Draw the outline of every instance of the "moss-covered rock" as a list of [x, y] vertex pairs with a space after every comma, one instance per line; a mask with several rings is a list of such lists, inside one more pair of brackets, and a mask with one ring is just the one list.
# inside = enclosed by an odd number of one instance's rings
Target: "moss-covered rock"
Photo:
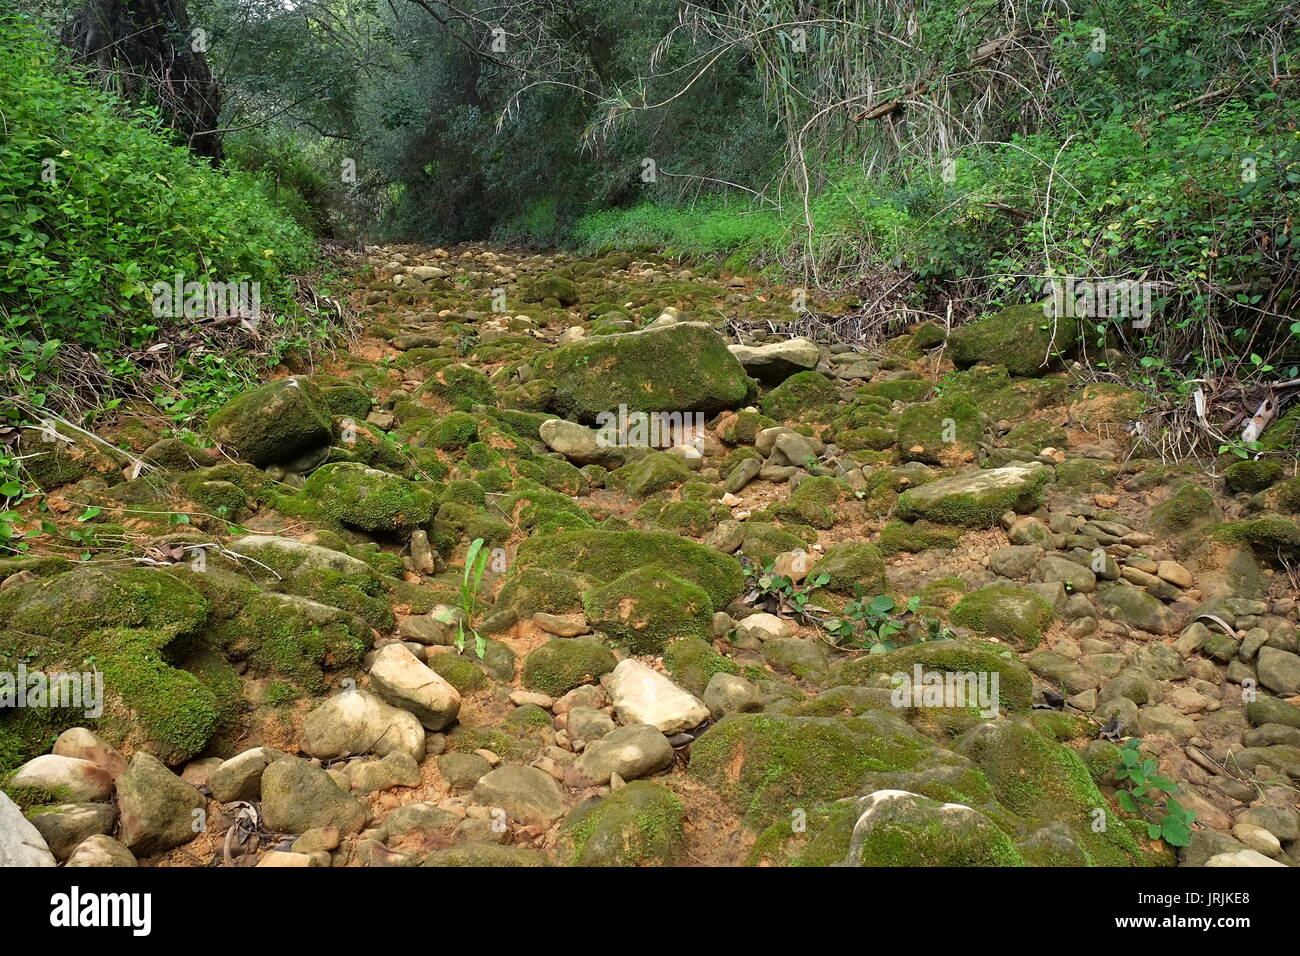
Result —
[[966, 594], [951, 610], [951, 620], [955, 623], [969, 628], [977, 633], [1013, 641], [1020, 649], [1030, 649], [1038, 644], [1045, 629], [1054, 617], [1054, 608], [1032, 589], [1010, 584], [993, 584]]
[[714, 608], [708, 596], [699, 586], [675, 576], [661, 567], [647, 566], [628, 571], [602, 586], [592, 589], [583, 595], [583, 605], [588, 622], [636, 654], [657, 654], [662, 652], [668, 641], [676, 637], [694, 637], [706, 639], [711, 635], [711, 624]]
[[590, 337], [546, 352], [533, 362], [538, 376], [555, 384], [549, 405], [562, 417], [592, 425], [604, 414], [617, 414], [622, 405], [630, 411], [712, 413], [742, 405], [752, 394], [753, 383], [717, 333], [702, 323], [681, 323], [635, 332]]
[[613, 670], [617, 663], [612, 653], [601, 644], [585, 640], [557, 638], [549, 641], [529, 653], [524, 660], [522, 677], [525, 687], [558, 697], [583, 684], [588, 683]]
[[679, 456], [657, 451], [649, 454], [637, 461], [611, 472], [608, 477], [610, 485], [633, 497], [642, 498], [676, 486], [691, 479], [692, 474]]
[[556, 614], [568, 614], [582, 609], [582, 594], [597, 585], [597, 578], [578, 572], [541, 567], [516, 565], [499, 592], [495, 606], [498, 610], [511, 609], [522, 619], [538, 611]]
[[797, 865], [840, 865], [875, 867], [958, 866], [981, 867], [1023, 866], [1024, 860], [1009, 836], [981, 812], [961, 804], [945, 803], [905, 791], [879, 790], [838, 809], [827, 823], [819, 829], [807, 849], [796, 858]]
[[896, 439], [900, 461], [919, 461], [936, 465], [953, 466], [974, 461], [983, 435], [980, 413], [977, 405], [964, 397], [945, 397], [910, 406], [899, 416]]
[[1062, 358], [1072, 353], [1080, 341], [1079, 319], [1062, 313], [1054, 318], [1049, 318], [1043, 304], [1027, 304], [1008, 307], [954, 331], [948, 337], [948, 353], [958, 367], [963, 368], [980, 363], [996, 363], [1004, 365], [1012, 375], [1029, 376], [1041, 375], [1059, 365]]
[[761, 408], [764, 415], [777, 421], [829, 420], [840, 397], [839, 386], [831, 379], [814, 370], [795, 374], [773, 389], [762, 399]]
[[559, 836], [560, 852], [570, 866], [596, 866], [672, 865], [684, 854], [683, 808], [677, 797], [662, 785], [646, 781], [634, 781], [603, 798], [588, 800], [570, 812], [561, 825]]
[[585, 530], [566, 532], [548, 537], [532, 536], [521, 545], [516, 560], [517, 569], [531, 566], [580, 572], [607, 582], [628, 571], [647, 566], [669, 568], [678, 576], [698, 586], [707, 594], [714, 608], [722, 608], [740, 594], [744, 586], [744, 574], [737, 560], [703, 545], [667, 532]]
[[1242, 542], [1248, 545], [1252, 551], [1262, 559], [1278, 565], [1288, 566], [1300, 560], [1300, 523], [1283, 518], [1276, 517], [1225, 523], [1215, 529], [1215, 537], [1224, 540]]
[[1017, 656], [1006, 653], [996, 645], [970, 640], [930, 641], [907, 646], [888, 653], [866, 655], [838, 665], [828, 675], [826, 683], [833, 685], [870, 686], [878, 679], [878, 675], [912, 674], [918, 664], [924, 672], [951, 673], [998, 674], [998, 692], [1001, 709], [1012, 714], [1026, 714], [1032, 706], [1033, 679], [1029, 670]]
[[832, 592], [853, 596], [860, 591], [866, 595], [883, 593], [887, 587], [883, 557], [880, 548], [865, 542], [845, 541], [830, 547], [809, 572], [808, 580], [816, 581], [824, 574], [830, 579], [822, 587]]
[[312, 474], [302, 492], [303, 497], [316, 502], [332, 518], [345, 526], [369, 533], [404, 538], [417, 528], [428, 524], [433, 517], [436, 499], [433, 493], [417, 484], [390, 473], [351, 463], [325, 465]]
[[289, 378], [264, 385], [237, 396], [212, 415], [209, 425], [212, 436], [221, 444], [245, 461], [258, 466], [289, 459], [299, 454], [329, 444], [331, 437], [331, 412], [325, 397], [317, 386], [305, 379]]
[[1178, 536], [1222, 519], [1222, 514], [1210, 491], [1189, 482], [1178, 487], [1173, 495], [1152, 509], [1148, 519], [1148, 527], [1163, 535]]
[[892, 555], [902, 553], [920, 553], [931, 549], [948, 550], [955, 548], [963, 533], [960, 529], [934, 524], [924, 521], [910, 523], [899, 521], [890, 521], [879, 532], [877, 543], [880, 551], [884, 555]]
[[686, 636], [670, 640], [663, 652], [665, 667], [679, 685], [697, 696], [701, 696], [713, 675], [720, 673], [738, 675], [740, 668], [735, 661], [718, 653], [707, 637]]
[[927, 483], [899, 494], [895, 513], [904, 520], [913, 521], [923, 518], [933, 522], [974, 528], [989, 527], [1006, 511], [1029, 512], [1041, 505], [1044, 488], [1052, 478], [1052, 473], [1044, 466], [1034, 463], [975, 471]]
[[843, 480], [825, 475], [805, 478], [787, 499], [772, 506], [771, 513], [782, 520], [822, 530], [832, 528], [836, 518], [836, 509], [852, 493], [849, 487]]

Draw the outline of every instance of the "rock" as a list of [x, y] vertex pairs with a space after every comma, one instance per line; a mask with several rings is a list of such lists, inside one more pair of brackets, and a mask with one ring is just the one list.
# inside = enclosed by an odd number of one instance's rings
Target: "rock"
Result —
[[344, 834], [359, 833], [367, 820], [367, 813], [361, 803], [340, 788], [329, 774], [305, 760], [293, 758], [271, 762], [262, 773], [262, 812], [264, 825], [273, 831], [300, 834], [315, 828], [334, 827]]
[[30, 817], [32, 823], [44, 838], [49, 848], [57, 859], [64, 860], [87, 838], [94, 835], [106, 835], [112, 830], [116, 817], [114, 809], [108, 805], [96, 803], [74, 803], [42, 808]]
[[616, 726], [612, 718], [602, 710], [587, 706], [576, 706], [567, 711], [565, 728], [572, 739], [584, 741], [589, 744], [602, 738], [613, 731]]
[[191, 840], [202, 830], [206, 800], [198, 791], [184, 782], [152, 755], [138, 751], [131, 759], [127, 769], [115, 782], [120, 821], [118, 839], [136, 856], [165, 851]]
[[138, 867], [138, 862], [129, 849], [117, 840], [107, 835], [97, 834], [89, 837], [73, 850], [65, 864], [65, 868], [81, 868], [85, 867], [106, 868]]
[[1165, 560], [1158, 563], [1156, 575], [1166, 581], [1182, 589], [1190, 588], [1194, 582], [1193, 576], [1186, 568], [1174, 561]]
[[54, 755], [76, 758], [90, 761], [103, 769], [115, 780], [127, 768], [127, 760], [122, 754], [91, 731], [85, 728], [76, 727], [66, 730], [58, 736], [52, 749]]
[[623, 725], [652, 724], [667, 736], [693, 728], [709, 719], [709, 710], [699, 699], [683, 690], [667, 678], [637, 660], [629, 658], [621, 662], [603, 682]]
[[398, 637], [428, 646], [452, 646], [456, 639], [459, 627], [465, 616], [462, 610], [441, 604], [436, 606], [428, 614], [406, 617], [399, 626]]
[[534, 361], [534, 373], [555, 383], [550, 406], [563, 417], [590, 424], [608, 424], [624, 405], [629, 411], [713, 413], [743, 405], [752, 394], [751, 380], [718, 334], [706, 324], [685, 322], [665, 327], [634, 332], [595, 336], [545, 352]]
[[697, 585], [678, 577], [659, 567], [642, 567], [624, 573], [607, 584], [589, 590], [582, 597], [584, 611], [590, 624], [636, 654], [661, 654], [670, 638], [692, 636], [707, 640], [711, 636], [713, 605], [705, 591]]
[[703, 700], [715, 721], [729, 714], [754, 712], [763, 708], [763, 699], [757, 688], [750, 681], [735, 675], [723, 673], [716, 673], [710, 679], [704, 691]]
[[982, 813], [962, 804], [944, 803], [902, 790], [878, 790], [858, 800], [845, 815], [852, 823], [842, 864], [852, 866], [1011, 866], [1023, 864], [1021, 858], [1010, 838]]
[[302, 495], [317, 502], [326, 514], [347, 527], [370, 534], [407, 539], [417, 528], [430, 524], [437, 507], [437, 499], [427, 488], [399, 476], [355, 462], [329, 463], [313, 472], [303, 488]]
[[50, 792], [60, 799], [72, 802], [98, 802], [107, 799], [114, 789], [114, 781], [109, 772], [88, 760], [51, 754], [45, 754], [32, 759], [21, 765], [13, 774], [8, 783], [11, 787], [30, 787]]
[[55, 867], [57, 863], [40, 831], [24, 817], [20, 809], [5, 792], [0, 791], [0, 867]]
[[557, 846], [567, 863], [574, 866], [611, 866], [672, 865], [684, 855], [685, 848], [682, 804], [673, 793], [661, 785], [638, 780], [620, 788], [603, 799], [584, 802], [567, 816], [560, 830]]
[[563, 455], [576, 465], [596, 465], [613, 470], [644, 455], [645, 449], [610, 443], [606, 433], [563, 419], [547, 419], [538, 428], [540, 438], [549, 448]]
[[255, 867], [288, 868], [305, 868], [313, 865], [312, 858], [305, 854], [274, 850], [264, 852]]
[[1274, 858], [1280, 855], [1282, 851], [1281, 844], [1277, 837], [1266, 829], [1247, 823], [1238, 822], [1232, 828], [1232, 835], [1249, 849], [1257, 852], [1269, 858]]
[[363, 795], [399, 787], [418, 787], [421, 782], [421, 773], [418, 765], [410, 755], [396, 750], [377, 760], [363, 760], [350, 762], [345, 768], [350, 788], [355, 793]]
[[737, 494], [752, 481], [758, 477], [763, 468], [763, 464], [760, 460], [753, 458], [744, 458], [729, 473], [723, 483], [723, 490], [730, 494]]
[[1173, 612], [1143, 589], [1122, 583], [1108, 583], [1098, 586], [1096, 600], [1111, 619], [1154, 634], [1163, 635], [1172, 633], [1177, 629], [1178, 621]]
[[562, 695], [583, 684], [588, 683], [613, 670], [616, 664], [615, 656], [601, 644], [581, 639], [553, 638], [529, 653], [523, 663], [522, 678], [525, 686], [552, 696]]
[[1047, 554], [1037, 563], [1035, 577], [1039, 582], [1062, 582], [1070, 593], [1087, 594], [1094, 592], [1097, 585], [1096, 575], [1087, 567], [1061, 556]]
[[372, 687], [388, 703], [414, 714], [425, 728], [435, 731], [442, 730], [455, 720], [461, 705], [460, 695], [455, 688], [435, 672], [423, 664], [403, 644], [390, 644], [379, 650], [369, 672]]
[[1047, 303], [1008, 306], [995, 313], [952, 331], [947, 338], [947, 351], [958, 368], [965, 368], [979, 363], [1003, 365], [1012, 376], [1039, 377], [1059, 367], [1061, 363], [1079, 344], [1080, 321], [1064, 309], [1057, 309], [1053, 318], [1045, 307]]
[[1281, 867], [1287, 865], [1271, 859], [1252, 849], [1243, 849], [1237, 851], [1218, 854], [1208, 859], [1203, 865], [1207, 867], [1217, 868], [1226, 867]]
[[1257, 671], [1260, 683], [1271, 690], [1283, 695], [1292, 695], [1300, 693], [1300, 655], [1265, 645], [1258, 652]]
[[373, 694], [359, 690], [348, 690], [329, 698], [309, 713], [304, 721], [302, 748], [308, 755], [330, 760], [370, 753], [382, 756], [395, 751], [405, 752], [417, 761], [424, 758], [426, 730], [414, 714], [392, 706]]
[[1033, 463], [978, 470], [930, 482], [902, 492], [896, 504], [896, 514], [904, 520], [913, 521], [922, 518], [938, 523], [970, 527], [990, 527], [1006, 511], [1026, 513], [1040, 506], [1043, 488], [1051, 479], [1051, 472], [1043, 464]]
[[832, 545], [808, 572], [808, 581], [817, 581], [825, 574], [829, 579], [821, 586], [832, 592], [849, 596], [855, 595], [860, 591], [867, 596], [882, 593], [887, 589], [884, 558], [879, 548], [866, 542], [846, 541]]
[[1197, 723], [1171, 707], [1160, 703], [1139, 708], [1138, 719], [1139, 734], [1145, 738], [1161, 735], [1170, 737], [1176, 740], [1186, 740], [1195, 735]]
[[1011, 584], [992, 584], [966, 594], [952, 609], [950, 615], [952, 621], [977, 633], [1014, 641], [1023, 649], [1034, 648], [1041, 639], [1042, 633], [1055, 616], [1051, 605], [1031, 589]]
[[642, 778], [671, 766], [674, 760], [673, 750], [666, 736], [654, 726], [639, 724], [619, 728], [590, 743], [572, 767], [565, 781], [572, 787], [602, 786], [609, 783], [611, 775], [616, 774], [626, 781]]
[[770, 385], [778, 384], [794, 374], [815, 369], [820, 359], [820, 349], [815, 343], [805, 338], [796, 338], [757, 346], [734, 344], [727, 346], [748, 374]]
[[260, 798], [262, 772], [272, 761], [283, 759], [289, 759], [289, 755], [270, 747], [258, 747], [247, 750], [224, 762], [208, 779], [207, 786], [214, 799], [223, 804], [240, 800], [255, 801]]
[[483, 776], [475, 786], [472, 795], [474, 802], [487, 807], [502, 809], [512, 819], [525, 825], [539, 825], [547, 827], [563, 816], [567, 809], [566, 801], [554, 779], [543, 771], [532, 767], [502, 766]]
[[744, 638], [762, 641], [791, 638], [796, 634], [796, 626], [790, 621], [766, 612], [760, 612], [747, 616], [736, 623], [735, 629], [738, 635]]
[[480, 755], [471, 753], [448, 753], [438, 757], [436, 763], [440, 774], [454, 792], [466, 792], [472, 790], [479, 780], [493, 769], [491, 764]]
[[329, 445], [332, 435], [329, 408], [319, 388], [306, 379], [286, 378], [242, 393], [213, 414], [210, 421], [210, 431], [214, 439], [243, 460], [258, 466], [288, 459], [307, 451]]

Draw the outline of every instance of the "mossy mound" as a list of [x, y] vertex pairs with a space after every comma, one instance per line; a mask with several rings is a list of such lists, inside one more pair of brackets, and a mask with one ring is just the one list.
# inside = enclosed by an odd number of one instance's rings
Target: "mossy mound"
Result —
[[897, 521], [891, 521], [884, 526], [879, 533], [877, 542], [880, 552], [884, 555], [892, 555], [902, 553], [920, 553], [931, 549], [948, 550], [955, 548], [963, 532], [958, 529], [923, 521], [912, 523]]
[[760, 568], [779, 554], [800, 549], [806, 550], [809, 543], [794, 533], [769, 522], [751, 521], [745, 523], [744, 534], [740, 551]]
[[603, 645], [586, 640], [555, 638], [535, 649], [525, 657], [522, 672], [523, 683], [526, 687], [557, 697], [583, 684], [588, 683], [613, 670], [617, 663], [612, 653]]
[[1053, 607], [1033, 590], [1010, 584], [993, 584], [968, 593], [953, 607], [950, 616], [953, 622], [981, 634], [1014, 641], [1020, 649], [1031, 649], [1040, 642], [1044, 630], [1055, 616]]
[[1172, 496], [1151, 510], [1147, 525], [1153, 530], [1163, 535], [1178, 536], [1222, 519], [1222, 514], [1211, 492], [1193, 483], [1185, 483], [1178, 487]]
[[776, 421], [829, 420], [840, 398], [840, 389], [836, 382], [819, 372], [805, 371], [791, 376], [762, 398], [761, 407], [763, 414]]
[[808, 574], [808, 580], [818, 580], [823, 573], [830, 578], [822, 587], [836, 593], [853, 596], [860, 592], [867, 596], [882, 593], [887, 589], [883, 557], [879, 548], [868, 543], [847, 541], [831, 546]]
[[974, 403], [964, 398], [942, 398], [910, 406], [901, 413], [897, 428], [896, 441], [900, 461], [917, 461], [936, 465], [953, 466], [974, 461], [983, 435], [980, 412]]
[[241, 394], [210, 416], [209, 428], [213, 438], [246, 462], [259, 466], [289, 459], [297, 455], [329, 444], [331, 437], [331, 410], [320, 388], [306, 379], [289, 378], [264, 385]]
[[736, 662], [718, 653], [708, 638], [687, 636], [670, 640], [663, 652], [663, 660], [668, 671], [679, 685], [697, 696], [701, 696], [712, 677], [717, 673], [738, 674], [740, 669]]
[[809, 808], [860, 792], [864, 778], [871, 772], [909, 770], [921, 764], [933, 750], [932, 744], [892, 714], [875, 712], [847, 719], [784, 716], [776, 714], [738, 714], [725, 717], [696, 740], [691, 753], [689, 775], [713, 788], [725, 804], [753, 826], [762, 827], [786, 817], [796, 808]]
[[436, 496], [413, 482], [390, 473], [351, 463], [326, 465], [313, 473], [307, 482], [300, 497], [318, 504], [325, 513], [344, 526], [372, 534], [400, 537], [408, 536], [415, 529], [428, 524], [433, 519]]
[[21, 459], [25, 475], [40, 489], [46, 491], [90, 477], [101, 477], [111, 486], [122, 481], [122, 469], [127, 462], [126, 458], [106, 443], [95, 441], [60, 423], [52, 422], [40, 429], [22, 429], [14, 453]]
[[679, 456], [657, 451], [648, 454], [640, 460], [624, 466], [610, 473], [608, 480], [611, 485], [622, 490], [631, 497], [642, 498], [679, 485], [691, 479], [692, 474]]
[[1300, 523], [1283, 518], [1263, 518], [1255, 520], [1225, 523], [1215, 529], [1215, 537], [1225, 540], [1243, 542], [1260, 558], [1280, 566], [1289, 566], [1300, 560]]
[[448, 363], [425, 377], [424, 382], [415, 394], [416, 398], [428, 397], [441, 407], [467, 412], [477, 405], [493, 405], [496, 399], [494, 390], [486, 375], [478, 370], [462, 364]]
[[680, 859], [685, 851], [683, 808], [677, 797], [662, 785], [646, 781], [634, 781], [603, 798], [586, 801], [570, 812], [561, 825], [559, 836], [560, 853], [570, 866], [591, 866], [671, 865]]
[[582, 609], [582, 595], [599, 583], [595, 577], [577, 572], [530, 566], [516, 566], [497, 595], [496, 608], [513, 610], [522, 618], [539, 611], [556, 614], [568, 614]]
[[1013, 375], [1036, 376], [1059, 366], [1061, 359], [1072, 353], [1080, 342], [1080, 326], [1077, 318], [1064, 314], [1049, 318], [1043, 304], [1026, 304], [1008, 307], [956, 330], [948, 338], [948, 353], [958, 367], [963, 368], [980, 363], [1000, 363]]
[[660, 567], [648, 566], [628, 571], [603, 586], [592, 589], [583, 595], [583, 606], [589, 623], [636, 654], [659, 654], [669, 641], [673, 637], [697, 637], [706, 640], [710, 635], [714, 608], [707, 594], [698, 586], [675, 576]]
[[603, 414], [617, 414], [622, 405], [630, 411], [713, 413], [745, 404], [752, 393], [753, 383], [717, 333], [702, 323], [679, 323], [669, 326], [634, 332], [591, 337], [552, 350], [538, 357], [533, 364], [538, 377], [554, 383], [550, 409], [567, 419], [595, 425]]
[[1253, 493], [1264, 490], [1282, 479], [1285, 473], [1283, 466], [1280, 462], [1269, 460], [1236, 461], [1224, 471], [1224, 487], [1230, 493]]
[[634, 569], [649, 566], [671, 568], [675, 574], [701, 588], [707, 594], [714, 608], [723, 607], [740, 594], [744, 586], [743, 570], [735, 559], [688, 539], [666, 532], [583, 530], [562, 533], [548, 537], [531, 537], [521, 545], [516, 560], [518, 568], [533, 566], [582, 572], [605, 582]]
[[838, 665], [828, 675], [826, 683], [832, 685], [871, 686], [879, 675], [901, 673], [911, 675], [918, 663], [924, 672], [998, 674], [998, 693], [1001, 708], [1010, 714], [1026, 714], [1032, 706], [1033, 684], [1032, 674], [1016, 655], [1004, 653], [998, 646], [970, 640], [950, 640], [927, 642], [907, 646], [888, 653], [867, 655]]
[[836, 509], [851, 493], [849, 486], [840, 479], [825, 475], [806, 478], [785, 501], [772, 506], [771, 513], [782, 520], [822, 530], [832, 528], [836, 518]]

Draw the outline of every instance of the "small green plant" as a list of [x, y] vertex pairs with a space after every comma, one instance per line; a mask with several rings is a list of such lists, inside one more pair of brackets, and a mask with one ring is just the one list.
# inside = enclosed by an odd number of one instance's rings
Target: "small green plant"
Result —
[[[1156, 760], [1142, 754], [1139, 740], [1131, 737], [1122, 744], [1114, 775], [1122, 787], [1116, 791], [1116, 798], [1122, 810], [1140, 817], [1146, 822], [1148, 835], [1152, 839], [1162, 838], [1171, 846], [1182, 847], [1190, 844], [1191, 825], [1196, 817], [1195, 811], [1184, 808], [1172, 795], [1178, 790], [1176, 784], [1157, 773], [1158, 767]], [[1153, 792], [1161, 792], [1169, 794], [1162, 808]], [[1160, 816], [1153, 820], [1152, 812], [1159, 812]]]
[[751, 564], [746, 564], [745, 569], [748, 585], [745, 602], [775, 614], [795, 617], [801, 620], [809, 620], [812, 613], [820, 609], [808, 603], [812, 591], [827, 584], [830, 580], [829, 575], [823, 573], [810, 580], [801, 588], [790, 576], [775, 573], [773, 560], [768, 560], [759, 571]]
[[872, 655], [895, 650], [899, 646], [895, 638], [907, 629], [908, 620], [919, 608], [921, 598], [913, 596], [901, 607], [890, 595], [880, 594], [865, 602], [860, 591], [857, 598], [845, 606], [840, 617], [827, 620], [823, 626], [836, 644], [845, 647], [866, 648]]
[[472, 627], [471, 621], [477, 610], [479, 589], [491, 553], [484, 549], [484, 539], [477, 538], [470, 544], [466, 557], [460, 592], [460, 605], [463, 615], [458, 621], [458, 630], [455, 645], [458, 651], [463, 653], [466, 642], [467, 631], [474, 636], [476, 655], [482, 660], [486, 649], [486, 639]]

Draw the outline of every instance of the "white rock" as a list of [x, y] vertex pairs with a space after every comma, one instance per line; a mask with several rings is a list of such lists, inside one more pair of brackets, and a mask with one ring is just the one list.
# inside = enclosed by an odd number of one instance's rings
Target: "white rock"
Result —
[[1204, 865], [1208, 867], [1285, 867], [1283, 863], [1273, 860], [1251, 849], [1243, 849], [1237, 851], [1218, 854], [1208, 859]]
[[638, 661], [629, 658], [623, 661], [603, 680], [619, 719], [625, 725], [652, 724], [667, 736], [692, 728], [709, 719], [710, 713], [702, 701], [679, 687], [666, 677]]
[[308, 714], [304, 722], [302, 750], [310, 756], [331, 760], [366, 753], [382, 756], [395, 751], [408, 752], [417, 762], [424, 758], [426, 731], [414, 714], [390, 705], [376, 695], [360, 690], [348, 690], [328, 699]]
[[442, 677], [417, 659], [404, 644], [396, 643], [385, 646], [379, 650], [369, 672], [372, 686], [383, 699], [394, 706], [412, 712], [426, 728], [436, 731], [444, 728], [454, 721], [460, 710], [461, 699], [458, 691]]
[[789, 621], [772, 614], [764, 612], [760, 612], [746, 617], [737, 622], [736, 629], [740, 636], [764, 641], [789, 638], [795, 635], [795, 626]]
[[4, 792], [0, 790], [0, 867], [56, 867], [56, 861], [41, 833], [23, 816], [20, 809]]
[[26, 786], [61, 791], [64, 800], [68, 802], [102, 802], [113, 792], [114, 778], [103, 768], [87, 760], [50, 754], [36, 757], [19, 767], [10, 780], [11, 786]]

